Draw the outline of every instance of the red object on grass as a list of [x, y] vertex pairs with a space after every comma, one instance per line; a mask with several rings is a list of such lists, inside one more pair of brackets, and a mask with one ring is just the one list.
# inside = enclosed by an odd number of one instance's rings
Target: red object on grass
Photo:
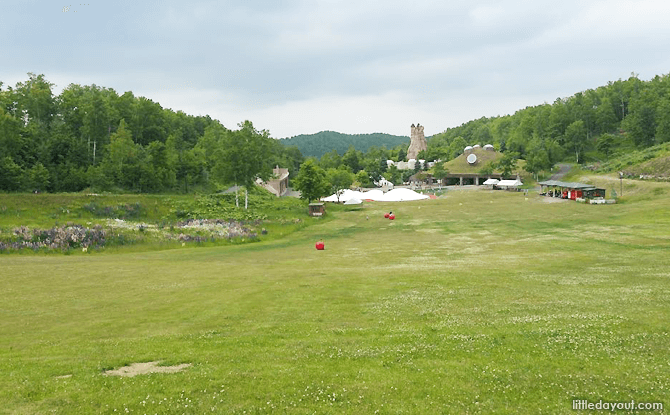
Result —
[[320, 241], [318, 242], [317, 242], [315, 246], [317, 250], [323, 250], [325, 249], [325, 245], [324, 242]]
[[394, 220], [395, 218], [395, 214], [390, 214], [388, 218], [391, 220]]
[[390, 214], [389, 213], [385, 213], [384, 217], [387, 218], [389, 218]]

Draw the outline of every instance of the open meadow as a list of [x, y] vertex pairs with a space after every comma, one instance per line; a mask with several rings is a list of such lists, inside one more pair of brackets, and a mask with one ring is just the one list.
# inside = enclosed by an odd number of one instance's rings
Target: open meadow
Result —
[[[222, 413], [358, 414], [573, 413], [573, 400], [670, 404], [670, 184], [626, 181], [622, 204], [588, 205], [571, 202], [550, 203], [539, 195], [496, 191], [449, 191], [439, 199], [396, 203], [366, 203], [360, 210], [331, 209], [328, 220], [314, 221], [288, 235], [252, 243], [197, 247], [190, 245], [140, 252], [117, 250], [72, 254], [0, 254], [0, 414], [86, 413], [185, 414]], [[105, 371], [144, 361], [164, 366], [182, 365], [179, 372], [141, 374], [133, 377], [111, 376]], [[619, 181], [601, 176], [591, 178], [595, 183], [619, 190]], [[325, 251], [316, 251], [313, 244], [323, 237]], [[382, 217], [390, 209], [397, 215], [393, 222]]]

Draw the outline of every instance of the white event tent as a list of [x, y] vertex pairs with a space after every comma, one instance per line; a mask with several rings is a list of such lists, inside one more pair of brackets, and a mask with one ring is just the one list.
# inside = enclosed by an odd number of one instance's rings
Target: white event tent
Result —
[[514, 188], [518, 188], [524, 184], [518, 179], [514, 180], [500, 180], [496, 185], [496, 187], [504, 189]]
[[337, 194], [332, 195], [321, 199], [321, 201], [330, 202], [344, 202], [350, 199], [355, 198], [360, 199], [364, 199], [362, 192], [345, 189], [339, 196], [339, 200]]
[[[399, 201], [411, 201], [416, 200], [429, 199], [429, 196], [420, 194], [409, 189], [403, 188], [397, 188], [385, 193], [380, 190], [376, 189], [365, 192], [354, 191], [348, 189], [341, 193], [339, 197], [339, 202], [346, 202], [351, 199], [367, 200], [392, 202]], [[337, 202], [338, 198], [336, 194], [320, 199], [321, 201], [330, 202]]]
[[357, 198], [350, 198], [352, 199], [348, 199], [345, 203], [344, 201], [344, 205], [357, 205], [362, 203], [362, 200]]

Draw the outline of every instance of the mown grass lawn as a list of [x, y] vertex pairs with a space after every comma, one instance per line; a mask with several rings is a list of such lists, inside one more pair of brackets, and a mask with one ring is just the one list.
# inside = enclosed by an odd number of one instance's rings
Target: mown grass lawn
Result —
[[[361, 211], [337, 211], [334, 219], [299, 230], [288, 237], [246, 245], [87, 255], [0, 255], [0, 412], [22, 414], [45, 413], [294, 413], [298, 414], [439, 413], [572, 413], [572, 399], [670, 403], [670, 193], [666, 184], [646, 184], [623, 204], [594, 206], [574, 203], [546, 203], [539, 196], [505, 192], [453, 191], [438, 200], [389, 204], [369, 203]], [[192, 363], [183, 372], [122, 377], [104, 376], [104, 371], [132, 363], [158, 361], [165, 365]], [[327, 250], [315, 251], [314, 242], [323, 237]], [[382, 218], [389, 209], [398, 215], [394, 222]]]

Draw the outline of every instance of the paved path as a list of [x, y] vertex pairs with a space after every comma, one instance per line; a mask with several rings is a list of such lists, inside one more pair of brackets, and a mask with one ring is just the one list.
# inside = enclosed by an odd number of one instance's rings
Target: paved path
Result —
[[[560, 181], [571, 169], [572, 166], [570, 164], [560, 163], [558, 164], [559, 168], [560, 169], [547, 180], [556, 180]], [[541, 191], [542, 187], [538, 185], [533, 189], [536, 190], [539, 194]]]
[[549, 180], [560, 180], [570, 171], [572, 166], [570, 164], [566, 164], [560, 163], [559, 165], [558, 163], [559, 169], [559, 171], [550, 177]]

